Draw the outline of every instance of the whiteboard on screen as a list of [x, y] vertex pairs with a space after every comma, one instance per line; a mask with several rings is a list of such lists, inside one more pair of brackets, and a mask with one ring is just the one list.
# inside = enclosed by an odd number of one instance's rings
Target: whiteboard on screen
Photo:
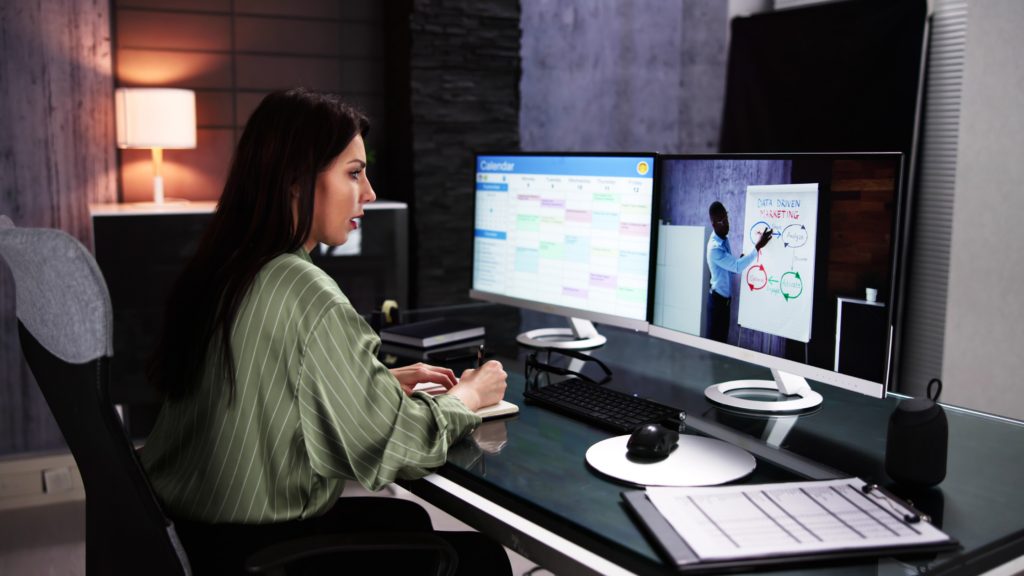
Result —
[[710, 283], [710, 273], [706, 260], [706, 247], [712, 231], [708, 226], [689, 226], [660, 224], [657, 245], [657, 266], [654, 313], [654, 321], [656, 325], [697, 336], [706, 336], [706, 314], [708, 287]]
[[743, 253], [749, 255], [765, 230], [772, 229], [772, 239], [762, 250], [753, 264], [741, 272], [738, 324], [743, 327], [807, 343], [810, 339], [813, 302], [818, 204], [818, 184], [789, 184], [785, 185], [752, 185], [747, 187], [745, 211]]

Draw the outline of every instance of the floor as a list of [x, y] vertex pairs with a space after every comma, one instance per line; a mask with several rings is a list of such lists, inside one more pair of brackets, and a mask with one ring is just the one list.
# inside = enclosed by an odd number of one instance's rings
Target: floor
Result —
[[[85, 502], [75, 502], [0, 512], [0, 575], [51, 576], [76, 576], [85, 574]], [[473, 531], [468, 526], [398, 486], [376, 493], [370, 493], [357, 484], [349, 483], [344, 492], [344, 497], [359, 496], [392, 497], [415, 501], [424, 507], [430, 515], [435, 531]], [[539, 567], [507, 548], [514, 575], [551, 576], [550, 572]]]
[[0, 512], [0, 574], [43, 576], [77, 576], [85, 574], [85, 501], [74, 502]]

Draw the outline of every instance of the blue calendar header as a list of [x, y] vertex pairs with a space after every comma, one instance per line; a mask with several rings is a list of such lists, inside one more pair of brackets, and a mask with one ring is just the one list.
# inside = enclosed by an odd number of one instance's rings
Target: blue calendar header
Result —
[[653, 178], [654, 157], [577, 156], [478, 156], [476, 170], [480, 174], [528, 174], [570, 176]]
[[477, 185], [477, 191], [491, 191], [508, 192], [508, 183], [500, 183], [478, 182]]

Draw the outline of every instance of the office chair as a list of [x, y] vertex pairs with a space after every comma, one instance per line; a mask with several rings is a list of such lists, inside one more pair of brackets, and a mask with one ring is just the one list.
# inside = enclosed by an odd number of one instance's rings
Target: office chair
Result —
[[[92, 574], [191, 575], [192, 571], [187, 554], [177, 536], [174, 524], [165, 514], [108, 394], [109, 364], [113, 354], [111, 304], [106, 285], [93, 257], [78, 241], [62, 231], [50, 229], [17, 229], [8, 217], [0, 215], [0, 253], [12, 271], [16, 288], [16, 312], [22, 352], [77, 463], [86, 492], [86, 570]], [[258, 574], [283, 574], [288, 563], [318, 555], [351, 552], [435, 551], [435, 574], [452, 576], [459, 562], [454, 549], [437, 535], [418, 533], [389, 533], [385, 534], [343, 534], [300, 538], [273, 545], [250, 556], [244, 565], [248, 572]]]

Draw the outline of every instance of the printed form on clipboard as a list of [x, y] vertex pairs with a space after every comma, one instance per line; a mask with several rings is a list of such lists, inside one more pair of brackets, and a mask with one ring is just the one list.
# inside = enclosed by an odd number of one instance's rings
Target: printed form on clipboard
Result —
[[810, 556], [832, 552], [924, 546], [951, 542], [950, 537], [927, 522], [918, 520], [915, 512], [877, 488], [865, 493], [862, 479], [847, 479], [776, 484], [698, 488], [648, 488], [646, 494], [648, 499], [703, 563], [780, 556]]

